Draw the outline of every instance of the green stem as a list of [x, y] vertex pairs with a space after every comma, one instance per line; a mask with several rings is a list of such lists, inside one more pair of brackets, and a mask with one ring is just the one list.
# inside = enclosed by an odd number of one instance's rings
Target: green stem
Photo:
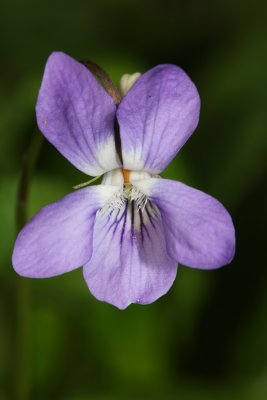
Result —
[[[19, 278], [17, 284], [17, 325], [16, 329], [17, 341], [15, 366], [16, 370], [15, 400], [26, 400], [29, 398], [30, 390], [30, 382], [31, 370], [30, 366], [31, 362], [30, 345], [30, 288], [29, 281], [23, 278]], [[28, 216], [28, 201], [30, 182], [33, 171], [43, 142], [43, 136], [36, 132], [33, 136], [28, 149], [23, 159], [21, 174], [17, 198], [16, 209], [16, 228], [17, 234], [21, 229], [26, 223]]]
[[23, 159], [21, 175], [19, 184], [19, 188], [17, 197], [16, 210], [16, 229], [18, 233], [26, 223], [28, 218], [28, 198], [30, 181], [37, 159], [39, 155], [42, 144], [45, 138], [38, 132], [33, 135], [28, 149]]

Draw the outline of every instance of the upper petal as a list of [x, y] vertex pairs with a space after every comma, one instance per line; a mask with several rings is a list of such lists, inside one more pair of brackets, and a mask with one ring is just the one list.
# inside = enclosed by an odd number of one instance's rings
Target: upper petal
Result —
[[37, 100], [36, 111], [38, 126], [44, 135], [72, 164], [85, 173], [92, 176], [97, 176], [119, 166], [115, 150], [114, 129], [114, 120], [116, 109], [113, 99], [109, 95], [86, 67], [64, 53], [55, 52], [50, 55], [46, 65], [42, 83]]
[[54, 276], [71, 270], [84, 264], [90, 259], [92, 251], [92, 240], [95, 215], [97, 211], [113, 193], [115, 187], [102, 186], [94, 186], [79, 190], [68, 195], [60, 200], [45, 207], [30, 221], [26, 225], [19, 234], [16, 240], [12, 258], [13, 266], [17, 273], [23, 276], [40, 278]]
[[163, 179], [152, 179], [138, 183], [138, 188], [148, 195], [159, 208], [161, 212], [164, 224], [167, 246], [169, 254], [179, 262], [190, 267], [208, 269], [220, 267], [231, 262], [235, 252], [235, 232], [231, 217], [222, 204], [212, 197], [198, 190], [194, 189], [179, 182]]
[[196, 87], [183, 70], [174, 65], [160, 65], [153, 68], [141, 76], [129, 91], [123, 99], [118, 109], [117, 114], [120, 130], [124, 168], [136, 170], [144, 169], [149, 172], [154, 173], [159, 173], [165, 168], [194, 131], [198, 123], [200, 107], [200, 99]]
[[139, 210], [134, 201], [127, 201], [122, 209], [114, 209], [112, 213], [108, 215], [101, 212], [97, 214], [94, 228], [93, 249], [93, 256], [84, 268], [84, 276], [90, 291], [96, 298], [112, 304], [121, 309], [125, 308], [132, 303], [147, 304], [153, 302], [168, 291], [174, 281], [177, 270], [177, 262], [167, 254], [164, 234], [160, 215], [150, 202], [143, 211]]

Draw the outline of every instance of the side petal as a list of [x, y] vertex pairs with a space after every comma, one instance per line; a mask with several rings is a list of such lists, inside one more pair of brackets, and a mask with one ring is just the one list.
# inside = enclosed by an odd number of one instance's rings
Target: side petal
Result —
[[15, 271], [22, 276], [37, 278], [41, 278], [55, 276], [79, 267], [84, 264], [90, 259], [92, 252], [92, 242], [94, 221], [96, 212], [113, 193], [114, 187], [109, 186], [95, 186], [82, 189], [68, 195], [60, 200], [45, 207], [31, 220], [29, 221], [19, 234], [16, 240], [13, 252], [12, 261]]
[[151, 173], [158, 173], [162, 171], [174, 157], [193, 132], [198, 124], [200, 107], [200, 99], [196, 87], [183, 70], [174, 65], [160, 65], [153, 68], [141, 76], [129, 91], [123, 99], [118, 109], [117, 114], [120, 130], [124, 168], [128, 169], [139, 170], [143, 169]]
[[154, 301], [167, 292], [172, 285], [177, 273], [177, 262], [169, 257], [166, 251], [166, 246], [162, 224], [159, 212], [150, 202], [143, 211], [139, 210], [134, 201], [126, 201], [125, 206], [120, 210], [114, 210], [109, 216], [101, 213], [97, 214], [94, 230], [93, 253], [91, 260], [85, 265], [84, 276], [90, 291], [97, 299], [111, 303], [122, 310], [132, 303], [147, 304]]
[[116, 155], [114, 133], [114, 120], [116, 108], [113, 100], [86, 67], [64, 53], [55, 52], [50, 55], [46, 65], [42, 83], [39, 93], [36, 108], [37, 121], [39, 128], [47, 139], [56, 147], [58, 151], [76, 167], [88, 175], [97, 176], [107, 171], [118, 167], [119, 165]]
[[160, 210], [164, 224], [168, 253], [179, 262], [187, 266], [196, 268], [205, 269], [217, 268], [230, 263], [233, 258], [235, 251], [235, 232], [232, 220], [229, 214], [222, 204], [212, 197], [198, 190], [194, 189], [179, 182], [163, 179], [152, 179], [138, 182], [138, 189], [143, 191], [157, 205]]

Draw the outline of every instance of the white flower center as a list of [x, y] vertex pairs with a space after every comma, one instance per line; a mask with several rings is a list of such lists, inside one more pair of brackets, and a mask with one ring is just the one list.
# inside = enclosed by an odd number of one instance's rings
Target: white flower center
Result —
[[143, 211], [145, 208], [148, 200], [147, 196], [137, 189], [135, 182], [142, 180], [151, 178], [153, 176], [147, 172], [141, 171], [132, 171], [120, 169], [116, 169], [109, 172], [104, 175], [102, 182], [103, 185], [107, 185], [118, 186], [118, 191], [114, 194], [100, 211], [101, 213], [105, 213], [110, 214], [115, 209], [119, 210], [123, 208], [130, 202], [134, 202], [137, 209]]
[[142, 243], [148, 238], [150, 238], [151, 231], [157, 229], [161, 216], [159, 209], [139, 188], [141, 182], [148, 181], [154, 176], [146, 172], [118, 169], [106, 173], [103, 178], [102, 184], [112, 186], [117, 189], [101, 209], [97, 212], [96, 217], [102, 219], [104, 224], [109, 224], [110, 229], [114, 229], [114, 233], [118, 228], [122, 239], [126, 235], [133, 240], [138, 240]]

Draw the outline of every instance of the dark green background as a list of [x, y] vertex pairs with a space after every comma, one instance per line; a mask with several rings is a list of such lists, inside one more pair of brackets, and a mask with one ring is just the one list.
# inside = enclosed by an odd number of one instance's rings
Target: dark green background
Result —
[[[221, 399], [263, 400], [267, 398], [267, 380], [266, 201], [267, 149], [266, 126], [267, 52], [266, 1], [163, 0], [63, 1], [10, 0], [1, 3], [0, 26], [0, 245], [0, 399], [10, 399], [19, 390], [16, 399], [64, 399], [68, 400], [141, 398], [198, 400]], [[11, 256], [15, 233], [14, 208], [22, 156], [36, 127], [34, 109], [46, 59], [53, 50], [62, 50], [78, 59], [92, 59], [105, 68], [117, 83], [124, 72], [142, 72], [159, 63], [173, 63], [183, 67], [198, 87], [202, 101], [201, 119], [198, 129], [164, 174], [210, 193], [225, 205], [233, 217], [237, 233], [237, 252], [232, 264], [219, 270], [207, 272], [180, 267], [176, 282], [168, 294], [152, 305], [144, 306], [131, 305], [125, 312], [93, 299], [88, 291], [80, 270], [56, 278], [43, 280], [28, 280], [17, 277], [11, 266]], [[71, 191], [72, 186], [87, 179], [55, 151], [50, 144], [45, 143], [34, 176], [30, 200], [31, 216], [44, 205]]]

